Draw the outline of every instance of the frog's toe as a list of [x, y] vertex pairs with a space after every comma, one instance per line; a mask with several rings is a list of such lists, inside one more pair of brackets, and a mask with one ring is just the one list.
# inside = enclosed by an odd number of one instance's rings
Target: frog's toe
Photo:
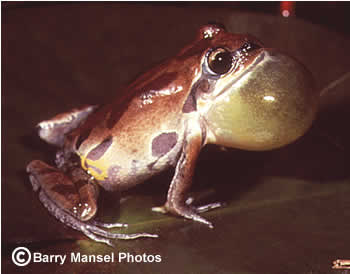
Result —
[[185, 218], [190, 219], [194, 221], [202, 223], [206, 225], [210, 228], [214, 228], [213, 224], [209, 221], [204, 218], [197, 213], [197, 210], [191, 210], [191, 208], [185, 208], [187, 209], [182, 211], [184, 212], [182, 213]]
[[[224, 206], [224, 203], [218, 202], [214, 202], [216, 203], [212, 203], [200, 206], [195, 207], [196, 211], [199, 213], [201, 213], [209, 211]], [[192, 206], [192, 204], [194, 200], [192, 197], [190, 197], [185, 201], [186, 205]]]
[[[87, 236], [92, 239], [97, 240], [94, 238], [101, 236], [104, 238], [109, 239], [121, 239], [125, 240], [134, 239], [138, 238], [145, 237], [157, 238], [159, 236], [155, 234], [144, 233], [124, 234], [109, 232], [98, 227], [98, 226], [94, 225], [95, 221], [92, 222], [88, 222], [84, 224], [81, 231]], [[85, 232], [88, 231], [88, 233]], [[93, 234], [94, 236], [91, 235]]]
[[141, 237], [150, 237], [157, 238], [158, 236], [159, 235], [145, 233], [129, 234], [121, 234], [108, 232], [95, 226], [94, 226], [86, 224], [80, 227], [80, 231], [84, 233], [87, 237], [97, 242], [101, 242], [113, 247], [115, 247], [112, 240], [115, 239], [124, 239], [124, 240], [140, 238]]
[[[105, 243], [113, 247], [112, 239], [133, 239], [143, 237], [158, 237], [158, 235], [145, 233], [125, 234], [114, 233], [106, 231], [102, 228], [128, 227], [126, 224], [116, 223], [104, 223], [98, 222], [92, 219], [96, 212], [94, 185], [86, 183], [80, 186], [79, 193], [77, 192], [73, 182], [62, 172], [56, 168], [52, 167], [41, 161], [35, 160], [30, 163], [27, 167], [31, 182], [34, 190], [39, 192], [39, 199], [51, 214], [60, 221], [76, 230], [83, 232], [86, 236], [95, 241]], [[60, 195], [62, 193], [71, 195]]]
[[184, 217], [192, 220], [198, 222], [202, 223], [206, 225], [210, 228], [214, 228], [213, 224], [209, 221], [199, 215], [194, 211], [194, 212], [184, 216]]
[[154, 212], [165, 214], [169, 212], [168, 211], [166, 207], [164, 206], [160, 206], [158, 207], [153, 207], [150, 209]]
[[190, 219], [194, 221], [202, 223], [206, 225], [210, 228], [214, 227], [212, 223], [207, 220], [199, 215], [199, 213], [201, 213], [209, 211], [224, 206], [224, 204], [220, 202], [217, 202], [204, 205], [200, 206], [196, 206], [192, 205], [194, 200], [192, 197], [188, 197], [184, 204], [174, 203], [176, 202], [170, 202], [168, 201], [164, 206], [155, 208], [152, 208], [153, 211], [158, 212], [165, 213], [170, 212], [177, 215], [182, 216], [185, 218]]
[[95, 241], [105, 243], [111, 246], [114, 246], [111, 240], [114, 239], [124, 239], [122, 240], [134, 239], [142, 237], [150, 237], [155, 238], [159, 236], [155, 234], [142, 233], [128, 234], [113, 233], [106, 231], [100, 228], [101, 227], [109, 228], [116, 227], [125, 227], [127, 224], [121, 224], [117, 223], [113, 224], [106, 223], [102, 223], [92, 220], [85, 222], [78, 219], [66, 211], [57, 206], [52, 200], [47, 197], [45, 192], [42, 189], [39, 194], [39, 198], [40, 200], [48, 210], [51, 214], [63, 223], [71, 227], [76, 230], [83, 232], [87, 237]]
[[93, 220], [92, 219], [89, 223], [95, 226], [101, 227], [104, 228], [109, 228], [107, 229], [114, 228], [119, 228], [128, 227], [128, 224], [120, 223], [106, 223], [100, 222]]
[[213, 204], [205, 205], [207, 206], [197, 208], [191, 205], [192, 201], [192, 199], [181, 205], [182, 204], [169, 203], [168, 201], [164, 206], [160, 207], [160, 210], [154, 210], [154, 208], [151, 210], [163, 213], [169, 212], [173, 214], [178, 215], [191, 220], [202, 223], [206, 225], [210, 228], [214, 228], [213, 224], [198, 214], [198, 213], [207, 211], [213, 208], [219, 207], [217, 203]]

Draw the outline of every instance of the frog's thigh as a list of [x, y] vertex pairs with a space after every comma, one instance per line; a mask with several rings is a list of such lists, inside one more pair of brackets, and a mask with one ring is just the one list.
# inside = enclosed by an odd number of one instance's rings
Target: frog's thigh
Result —
[[85, 106], [80, 108], [76, 108], [64, 113], [59, 114], [52, 118], [41, 122], [37, 125], [40, 138], [51, 144], [62, 147], [64, 142], [64, 136], [71, 131], [76, 128], [92, 113], [93, 113], [97, 106], [88, 105], [90, 106]]
[[42, 201], [46, 207], [54, 205], [57, 208], [65, 210], [82, 221], [86, 221], [92, 218], [95, 214], [97, 210], [96, 202], [97, 194], [95, 186], [92, 184], [82, 180], [74, 180], [74, 182], [60, 170], [38, 160], [33, 160], [27, 167], [27, 172], [30, 173], [30, 180], [33, 186], [34, 191], [39, 191], [44, 193], [47, 200], [42, 200]]

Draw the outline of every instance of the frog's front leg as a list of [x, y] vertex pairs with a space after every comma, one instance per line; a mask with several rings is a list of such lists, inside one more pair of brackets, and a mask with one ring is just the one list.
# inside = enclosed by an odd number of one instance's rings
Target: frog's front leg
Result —
[[93, 220], [97, 210], [97, 206], [98, 188], [92, 179], [80, 168], [73, 168], [68, 175], [64, 174], [61, 170], [48, 165], [42, 161], [34, 160], [27, 167], [27, 171], [30, 175], [30, 180], [32, 184], [34, 191], [39, 191], [39, 199], [52, 215], [65, 224], [77, 230], [82, 232], [88, 237], [96, 241], [105, 243], [109, 245], [113, 246], [111, 239], [134, 239], [140, 237], [157, 237], [157, 235], [144, 233], [132, 234], [123, 234], [113, 233], [106, 231], [100, 228], [126, 227], [126, 224], [114, 223], [115, 224], [105, 223], [101, 223]]
[[158, 212], [165, 213], [169, 212], [207, 225], [211, 228], [213, 228], [213, 224], [202, 217], [197, 213], [205, 212], [212, 209], [223, 206], [221, 203], [214, 203], [198, 207], [191, 206], [193, 199], [188, 197], [187, 194], [191, 185], [197, 159], [201, 149], [205, 143], [205, 133], [201, 131], [203, 129], [195, 127], [195, 125], [190, 125], [191, 129], [187, 131], [180, 156], [176, 166], [175, 173], [170, 185], [165, 205], [161, 207], [156, 207], [151, 210]]

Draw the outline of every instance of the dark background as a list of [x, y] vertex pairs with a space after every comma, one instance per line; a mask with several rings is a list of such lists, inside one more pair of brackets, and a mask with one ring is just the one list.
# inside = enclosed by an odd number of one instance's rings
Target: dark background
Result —
[[[289, 3], [293, 9], [292, 16], [306, 20], [309, 22], [327, 27], [335, 31], [350, 35], [350, 29], [348, 26], [348, 17], [350, 13], [350, 4], [345, 1], [324, 1], [312, 2], [299, 1]], [[218, 1], [212, 2], [196, 2], [186, 1], [184, 2], [149, 2], [148, 5], [161, 6], [159, 5], [168, 6], [194, 8], [219, 9], [223, 9], [235, 11], [265, 13], [275, 15], [280, 14], [281, 2], [278, 1], [262, 2], [247, 1], [243, 2], [222, 2]], [[42, 6], [50, 6], [61, 5], [64, 3], [56, 2], [12, 2], [2, 1], [3, 15], [6, 8], [26, 8]], [[77, 5], [73, 2], [66, 2], [65, 5]], [[133, 5], [141, 4], [134, 0]], [[85, 3], [85, 5], [94, 5], [94, 3]], [[109, 5], [117, 4], [112, 2]]]
[[[18, 273], [24, 270], [29, 273], [214, 273], [336, 273], [331, 270], [332, 260], [339, 258], [350, 259], [349, 224], [350, 215], [349, 122], [349, 77], [342, 78], [350, 70], [348, 17], [350, 5], [346, 2], [295, 2], [293, 16], [286, 18], [280, 16], [280, 2], [119, 3], [2, 2], [2, 261], [3, 270], [7, 273]], [[130, 223], [126, 233], [145, 231], [159, 234], [160, 238], [156, 240], [147, 239], [117, 243], [117, 249], [94, 243], [58, 222], [48, 214], [31, 188], [24, 168], [30, 160], [39, 159], [52, 163], [55, 149], [40, 141], [34, 129], [38, 122], [82, 104], [99, 104], [120, 93], [119, 86], [126, 84], [156, 63], [176, 53], [185, 44], [190, 42], [199, 26], [211, 21], [222, 22], [232, 32], [249, 32], [271, 47], [279, 48], [300, 60], [313, 72], [319, 90], [337, 81], [331, 92], [322, 98], [320, 114], [312, 129], [297, 142], [284, 148], [267, 152], [249, 152], [237, 150], [219, 151], [214, 145], [205, 148], [199, 160], [192, 190], [199, 203], [218, 200], [227, 202], [227, 207], [205, 214], [206, 218], [214, 222], [215, 230], [174, 217], [160, 215], [150, 212], [150, 207], [160, 205], [164, 200], [172, 172], [166, 172], [126, 193], [129, 198], [120, 208], [115, 194], [104, 193], [98, 216], [104, 220]], [[11, 261], [11, 251], [21, 245], [48, 254], [67, 254], [73, 251], [85, 254], [108, 254], [112, 251], [126, 251], [135, 254], [160, 254], [164, 261], [160, 264], [93, 264], [66, 264], [62, 266], [51, 264], [31, 264], [25, 268], [16, 267]]]

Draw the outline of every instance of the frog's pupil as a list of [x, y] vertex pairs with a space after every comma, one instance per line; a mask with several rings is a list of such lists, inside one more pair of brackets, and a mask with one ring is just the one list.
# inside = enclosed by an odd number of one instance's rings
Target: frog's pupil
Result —
[[215, 55], [215, 58], [209, 63], [210, 69], [214, 72], [218, 74], [222, 74], [226, 73], [230, 70], [232, 63], [232, 59], [231, 54], [227, 51], [223, 51], [225, 52], [221, 52]]

